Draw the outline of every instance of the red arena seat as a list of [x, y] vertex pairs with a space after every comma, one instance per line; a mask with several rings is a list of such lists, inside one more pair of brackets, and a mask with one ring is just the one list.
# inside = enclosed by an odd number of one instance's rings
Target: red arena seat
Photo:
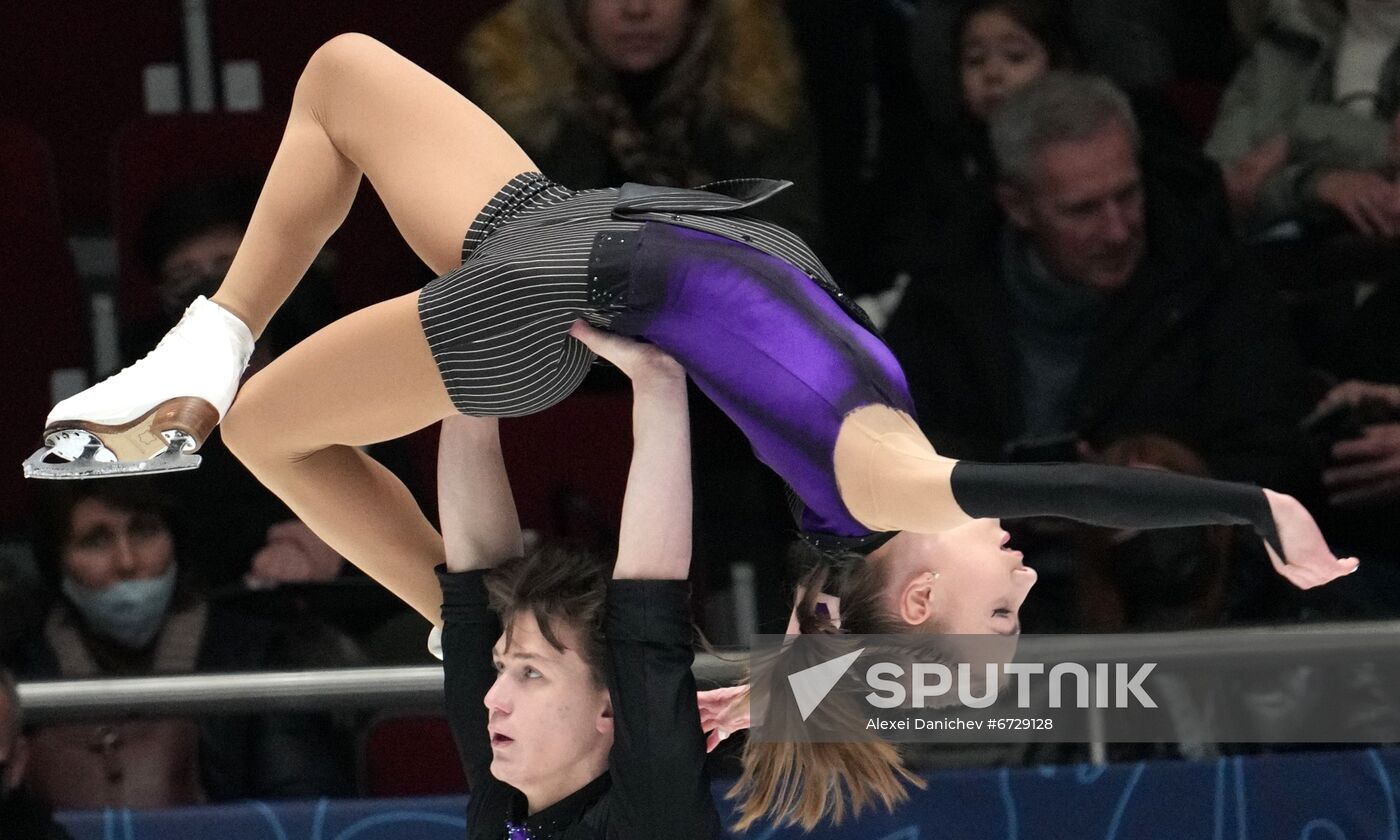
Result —
[[392, 797], [458, 794], [467, 790], [464, 772], [449, 725], [443, 716], [428, 714], [385, 714], [369, 724], [363, 743], [362, 758], [363, 794], [370, 797]]

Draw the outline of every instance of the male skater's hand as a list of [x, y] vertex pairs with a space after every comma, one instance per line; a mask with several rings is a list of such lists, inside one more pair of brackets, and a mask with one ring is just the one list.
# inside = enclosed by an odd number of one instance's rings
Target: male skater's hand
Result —
[[630, 378], [634, 380], [656, 377], [675, 378], [683, 375], [684, 371], [678, 363], [662, 350], [654, 345], [597, 329], [580, 319], [571, 326], [570, 335], [584, 344], [594, 353], [610, 362]]
[[1300, 588], [1307, 589], [1325, 584], [1341, 576], [1355, 571], [1360, 565], [1356, 558], [1337, 559], [1327, 544], [1311, 515], [1302, 504], [1292, 497], [1265, 489], [1264, 493], [1276, 522], [1287, 563], [1282, 562], [1271, 546], [1265, 545], [1275, 571]]
[[706, 732], [706, 750], [711, 753], [720, 742], [741, 729], [750, 728], [749, 685], [737, 685], [729, 687], [697, 692], [697, 701], [699, 708], [702, 731]]

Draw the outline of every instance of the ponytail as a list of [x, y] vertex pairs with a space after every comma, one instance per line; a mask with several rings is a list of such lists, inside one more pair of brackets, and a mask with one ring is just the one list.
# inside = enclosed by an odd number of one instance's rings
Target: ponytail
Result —
[[[739, 818], [735, 828], [743, 832], [762, 819], [780, 826], [799, 826], [808, 832], [824, 821], [839, 826], [847, 816], [858, 817], [865, 808], [879, 806], [892, 810], [908, 798], [907, 784], [923, 788], [924, 781], [905, 767], [897, 746], [879, 739], [843, 743], [781, 742], [758, 742], [750, 738], [742, 753], [743, 774], [726, 795], [738, 802]], [[806, 570], [798, 582], [800, 597], [793, 607], [802, 634], [890, 634], [908, 632], [910, 628], [883, 604], [885, 577], [882, 564], [868, 562], [861, 554], [823, 552], [803, 543], [796, 543], [790, 557]], [[824, 591], [840, 597], [841, 626], [837, 626], [818, 598]], [[795, 714], [792, 702], [780, 693], [785, 702], [773, 701], [769, 715]]]
[[743, 773], [726, 797], [739, 802], [739, 819], [734, 828], [743, 832], [760, 820], [768, 820], [780, 826], [799, 826], [808, 832], [824, 821], [839, 826], [847, 816], [857, 817], [866, 806], [882, 805], [888, 811], [908, 799], [906, 783], [924, 787], [924, 781], [904, 767], [896, 745], [880, 740], [853, 743], [747, 742], [742, 757]]

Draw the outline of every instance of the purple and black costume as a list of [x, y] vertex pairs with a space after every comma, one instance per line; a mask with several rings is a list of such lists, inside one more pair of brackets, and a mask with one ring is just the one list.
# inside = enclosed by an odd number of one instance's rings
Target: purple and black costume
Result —
[[912, 400], [901, 369], [886, 346], [874, 334], [846, 316], [831, 296], [797, 269], [774, 256], [712, 234], [663, 224], [651, 224], [637, 234], [631, 266], [622, 308], [610, 323], [614, 332], [651, 341], [681, 362], [696, 385], [743, 429], [759, 458], [782, 476], [805, 506], [800, 522], [803, 531], [857, 537], [870, 532], [850, 516], [840, 498], [832, 473], [832, 454], [843, 417], [862, 405], [885, 404], [912, 414]]
[[[426, 336], [455, 406], [464, 414], [508, 416], [538, 412], [568, 395], [582, 380], [594, 356], [567, 332], [578, 317], [618, 333], [650, 341], [677, 359], [700, 388], [745, 432], [757, 455], [786, 481], [802, 504], [797, 513], [803, 533], [823, 536], [832, 548], [866, 550], [881, 540], [849, 513], [836, 486], [832, 455], [843, 418], [861, 406], [879, 404], [915, 414], [904, 374], [861, 310], [844, 295], [806, 244], [785, 229], [749, 215], [748, 211], [789, 184], [761, 179], [741, 179], [689, 190], [628, 184], [618, 189], [573, 192], [534, 172], [509, 182], [481, 213], [466, 236], [461, 267], [424, 287], [418, 305]], [[1283, 555], [1266, 498], [1257, 488], [1148, 471], [1082, 465], [960, 464], [953, 469], [952, 494], [962, 510], [975, 517], [1061, 516], [1094, 524], [1136, 528], [1249, 523]]]
[[580, 317], [619, 333], [652, 341], [680, 361], [696, 384], [743, 429], [759, 457], [785, 479], [805, 505], [800, 524], [805, 531], [857, 538], [871, 533], [848, 514], [835, 485], [830, 461], [842, 417], [864, 404], [883, 403], [912, 413], [912, 401], [901, 369], [858, 308], [847, 301], [803, 242], [783, 229], [740, 213], [781, 189], [787, 183], [752, 180], [732, 184], [749, 196], [628, 185], [620, 189], [573, 192], [532, 173], [517, 177], [492, 201], [468, 233], [462, 268], [425, 286], [419, 304], [425, 331], [455, 405], [465, 414], [505, 416], [535, 412], [555, 403], [576, 388], [594, 357], [566, 331]]

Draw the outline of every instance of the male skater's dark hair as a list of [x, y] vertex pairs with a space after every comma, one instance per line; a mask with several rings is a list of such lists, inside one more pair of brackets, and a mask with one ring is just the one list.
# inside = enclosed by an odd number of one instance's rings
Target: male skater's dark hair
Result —
[[501, 618], [508, 648], [516, 616], [526, 612], [533, 615], [545, 639], [559, 651], [567, 649], [557, 632], [561, 624], [576, 629], [580, 645], [579, 654], [589, 666], [593, 677], [599, 686], [607, 685], [605, 642], [602, 628], [609, 564], [591, 552], [563, 544], [548, 543], [523, 558], [506, 562], [491, 571], [485, 579], [491, 606]]

